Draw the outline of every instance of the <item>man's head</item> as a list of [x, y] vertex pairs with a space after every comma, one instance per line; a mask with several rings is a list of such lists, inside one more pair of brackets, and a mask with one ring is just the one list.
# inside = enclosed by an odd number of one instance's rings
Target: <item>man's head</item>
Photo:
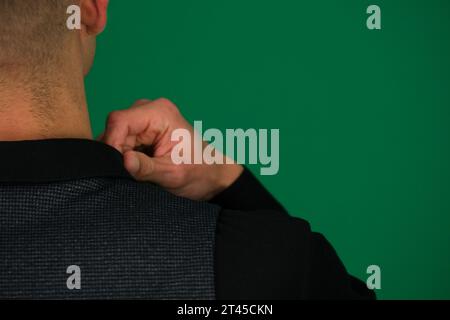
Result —
[[[60, 137], [91, 137], [91, 132], [84, 85], [84, 77], [91, 67], [95, 56], [96, 36], [103, 31], [106, 24], [106, 14], [109, 0], [0, 0], [0, 140], [9, 140]], [[81, 29], [69, 30], [67, 22], [73, 13], [67, 8], [77, 5], [80, 9]]]
[[[108, 0], [0, 0], [0, 74], [3, 68], [30, 70], [46, 69], [45, 71], [50, 72], [52, 67], [56, 69], [64, 63], [76, 63], [81, 59], [84, 75], [89, 71], [95, 54], [95, 38], [104, 28], [106, 24], [106, 15]], [[70, 5], [78, 5], [81, 9], [81, 15], [82, 29], [74, 31], [67, 28], [66, 23], [68, 18], [67, 9]]]

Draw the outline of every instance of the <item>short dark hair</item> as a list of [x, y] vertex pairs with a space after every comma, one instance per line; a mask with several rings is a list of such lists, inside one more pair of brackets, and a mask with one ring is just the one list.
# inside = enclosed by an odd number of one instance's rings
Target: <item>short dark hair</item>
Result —
[[4, 63], [19, 62], [24, 59], [37, 63], [42, 63], [46, 60], [54, 56], [63, 45], [62, 44], [68, 31], [65, 23], [68, 16], [66, 14], [67, 7], [72, 4], [78, 4], [78, 0], [0, 0], [0, 66]]

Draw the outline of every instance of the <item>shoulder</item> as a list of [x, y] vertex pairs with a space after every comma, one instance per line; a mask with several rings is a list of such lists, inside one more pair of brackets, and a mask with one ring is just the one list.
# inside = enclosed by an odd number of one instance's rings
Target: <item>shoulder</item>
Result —
[[242, 299], [302, 299], [306, 297], [307, 277], [310, 265], [308, 264], [310, 253], [312, 233], [309, 223], [305, 220], [291, 217], [287, 214], [268, 210], [246, 212], [223, 210], [220, 215], [218, 220], [216, 244], [216, 282], [218, 298], [223, 299], [233, 298]]
[[285, 213], [267, 210], [244, 212], [223, 210], [218, 219], [218, 230], [216, 238], [216, 282], [217, 298], [223, 299], [373, 299], [375, 295], [366, 288], [363, 282], [349, 275], [335, 250], [322, 234], [312, 232], [309, 222], [302, 219], [292, 217]]
[[202, 215], [211, 216], [216, 219], [221, 209], [216, 205], [204, 202], [192, 200], [176, 196], [160, 187], [151, 183], [138, 182], [131, 179], [113, 179], [106, 184], [102, 192], [109, 197], [109, 200], [115, 203], [115, 207], [119, 207], [122, 209], [128, 209], [137, 214], [148, 214], [154, 212], [163, 213], [170, 216], [174, 215], [178, 217], [183, 217], [186, 215], [192, 215], [197, 216]]
[[96, 212], [88, 216], [100, 221], [99, 225], [106, 229], [115, 229], [116, 238], [125, 241], [137, 239], [148, 241], [160, 244], [165, 241], [174, 245], [176, 241], [180, 246], [184, 243], [186, 248], [190, 246], [205, 244], [213, 246], [220, 207], [202, 202], [194, 201], [178, 197], [153, 184], [137, 182], [131, 179], [104, 179], [99, 181], [94, 192], [89, 192], [84, 201], [86, 208], [93, 208], [85, 212]]

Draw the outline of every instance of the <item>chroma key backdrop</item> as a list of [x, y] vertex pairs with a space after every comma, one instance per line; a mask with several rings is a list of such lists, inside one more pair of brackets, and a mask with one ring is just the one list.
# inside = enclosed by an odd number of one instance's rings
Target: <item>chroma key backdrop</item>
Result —
[[[371, 275], [366, 272], [369, 266], [379, 266], [382, 284], [376, 295], [382, 299], [450, 299], [450, 1], [444, 0], [298, 0], [161, 0], [135, 1], [139, 3], [139, 11], [127, 1], [111, 1], [109, 26], [99, 40], [97, 61], [87, 81], [89, 101], [95, 133], [100, 134], [109, 111], [128, 108], [136, 99], [166, 97], [174, 101], [190, 121], [201, 120], [205, 128], [280, 128], [280, 166], [277, 176], [260, 176], [261, 181], [271, 190], [293, 215], [305, 218], [331, 241], [350, 272], [365, 280]], [[367, 10], [373, 4], [379, 8], [380, 21], [370, 21]], [[259, 176], [259, 167], [251, 167], [252, 171]]]

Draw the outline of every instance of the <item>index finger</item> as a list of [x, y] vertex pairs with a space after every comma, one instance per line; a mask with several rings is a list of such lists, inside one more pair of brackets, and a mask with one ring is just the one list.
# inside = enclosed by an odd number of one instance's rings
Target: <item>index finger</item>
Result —
[[112, 112], [108, 117], [108, 118], [104, 135], [104, 142], [120, 151], [121, 153], [135, 146], [128, 146], [127, 141], [130, 141], [129, 137], [140, 137], [138, 139], [141, 143], [152, 144], [157, 134], [158, 126], [153, 124], [155, 123], [157, 118], [151, 108], [136, 107], [131, 109], [116, 111]]

